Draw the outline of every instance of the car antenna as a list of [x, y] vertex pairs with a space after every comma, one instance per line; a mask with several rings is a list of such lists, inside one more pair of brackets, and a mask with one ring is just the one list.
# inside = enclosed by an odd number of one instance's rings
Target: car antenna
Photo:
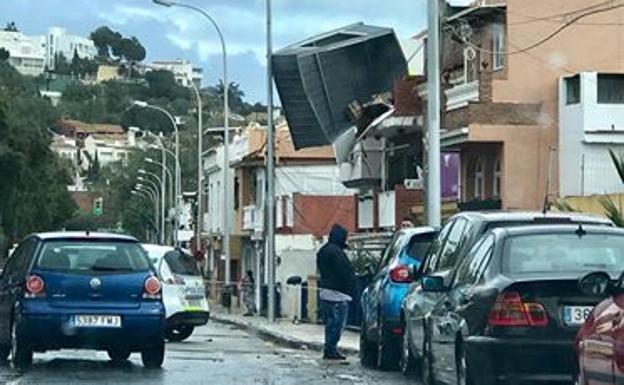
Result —
[[579, 237], [580, 238], [587, 234], [586, 230], [583, 228], [582, 224], [579, 224], [579, 226], [577, 230], [575, 232]]

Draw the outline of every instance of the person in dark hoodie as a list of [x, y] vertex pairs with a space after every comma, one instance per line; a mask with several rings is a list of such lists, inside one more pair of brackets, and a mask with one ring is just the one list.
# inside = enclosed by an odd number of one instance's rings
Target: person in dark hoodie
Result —
[[325, 334], [324, 359], [331, 360], [345, 360], [346, 358], [338, 351], [337, 346], [347, 321], [349, 303], [353, 299], [356, 283], [356, 278], [354, 269], [346, 254], [348, 231], [340, 225], [334, 224], [330, 232], [328, 242], [322, 246], [317, 255], [317, 266], [320, 273], [319, 288], [319, 295], [324, 316]]

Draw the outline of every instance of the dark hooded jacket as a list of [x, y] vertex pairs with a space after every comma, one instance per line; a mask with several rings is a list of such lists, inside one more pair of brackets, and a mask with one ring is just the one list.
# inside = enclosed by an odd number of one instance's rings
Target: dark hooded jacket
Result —
[[354, 269], [345, 252], [344, 251], [347, 247], [347, 242], [348, 231], [339, 225], [334, 225], [330, 232], [328, 242], [322, 246], [317, 255], [317, 265], [320, 275], [319, 287], [338, 291], [353, 297], [355, 292], [356, 280]]

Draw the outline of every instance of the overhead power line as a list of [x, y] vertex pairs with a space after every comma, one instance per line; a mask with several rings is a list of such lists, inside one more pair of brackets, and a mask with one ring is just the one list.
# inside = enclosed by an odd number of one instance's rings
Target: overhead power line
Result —
[[[446, 26], [451, 29], [452, 33], [459, 38], [462, 42], [483, 53], [492, 54], [514, 55], [524, 53], [534, 49], [546, 43], [580, 20], [593, 15], [610, 11], [624, 7], [624, 4], [618, 4], [605, 8], [595, 9], [576, 16], [556, 29], [552, 32], [534, 43], [514, 51], [508, 51], [496, 52], [492, 50], [485, 49], [469, 41], [461, 34], [452, 25], [448, 24]], [[610, 1], [607, 3], [611, 3], [614, 1]]]

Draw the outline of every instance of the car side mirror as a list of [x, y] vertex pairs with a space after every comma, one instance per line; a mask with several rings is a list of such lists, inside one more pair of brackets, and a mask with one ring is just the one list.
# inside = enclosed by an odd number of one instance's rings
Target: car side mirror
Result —
[[579, 290], [584, 294], [590, 296], [604, 296], [611, 295], [615, 288], [610, 276], [605, 272], [594, 272], [583, 276], [579, 279], [578, 286]]
[[443, 277], [437, 276], [424, 276], [421, 282], [422, 289], [426, 292], [445, 292], [446, 288], [445, 283]]

